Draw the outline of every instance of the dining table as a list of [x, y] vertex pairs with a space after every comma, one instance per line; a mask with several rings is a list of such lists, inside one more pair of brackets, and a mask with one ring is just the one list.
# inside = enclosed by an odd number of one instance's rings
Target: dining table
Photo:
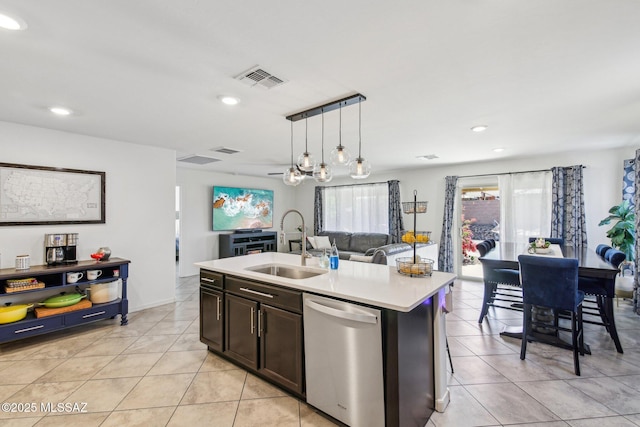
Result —
[[[597, 307], [595, 311], [600, 317], [603, 322], [589, 321], [584, 322], [606, 326], [618, 352], [623, 353], [616, 327], [614, 315], [613, 304], [615, 292], [615, 279], [620, 270], [600, 256], [592, 249], [586, 246], [558, 245], [550, 245], [551, 250], [546, 253], [537, 253], [533, 255], [572, 258], [578, 259], [579, 268], [578, 273], [579, 277], [596, 278], [603, 284], [603, 291], [593, 295]], [[495, 247], [479, 259], [483, 267], [484, 287], [484, 297], [479, 322], [481, 324], [490, 307], [498, 307], [496, 292], [498, 284], [514, 288], [521, 288], [519, 277], [516, 273], [519, 269], [518, 256], [530, 254], [531, 243], [496, 242]], [[500, 335], [521, 338], [522, 334], [522, 327], [508, 327], [502, 331]], [[523, 309], [521, 303], [511, 301], [505, 308], [519, 310]], [[585, 349], [589, 354], [588, 344]], [[580, 290], [580, 280], [578, 286]]]

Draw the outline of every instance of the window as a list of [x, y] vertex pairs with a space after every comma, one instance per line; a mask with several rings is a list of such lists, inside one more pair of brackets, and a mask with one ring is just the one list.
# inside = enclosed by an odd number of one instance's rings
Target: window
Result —
[[387, 183], [346, 186], [323, 187], [323, 218], [324, 230], [337, 231], [360, 232], [389, 233], [389, 196]]

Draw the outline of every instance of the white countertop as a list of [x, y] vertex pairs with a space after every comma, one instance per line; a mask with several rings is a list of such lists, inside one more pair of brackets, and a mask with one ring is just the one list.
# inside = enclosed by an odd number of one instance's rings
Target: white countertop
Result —
[[[324, 269], [318, 266], [318, 258], [307, 259], [307, 267], [301, 267], [301, 255], [273, 252], [261, 253], [194, 263], [200, 268], [283, 286], [290, 288], [394, 310], [402, 312], [409, 312], [456, 278], [455, 274], [436, 271], [429, 277], [408, 277], [397, 272], [395, 266], [340, 260], [338, 270]], [[293, 279], [250, 271], [245, 268], [271, 263], [289, 265], [311, 270], [325, 271], [327, 273], [305, 279]]]

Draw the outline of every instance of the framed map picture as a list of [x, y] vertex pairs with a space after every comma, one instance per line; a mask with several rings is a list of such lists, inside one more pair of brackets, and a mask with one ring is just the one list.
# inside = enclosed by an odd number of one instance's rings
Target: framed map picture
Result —
[[19, 225], [81, 224], [105, 223], [105, 172], [101, 172], [4, 163], [0, 163], [0, 226]]

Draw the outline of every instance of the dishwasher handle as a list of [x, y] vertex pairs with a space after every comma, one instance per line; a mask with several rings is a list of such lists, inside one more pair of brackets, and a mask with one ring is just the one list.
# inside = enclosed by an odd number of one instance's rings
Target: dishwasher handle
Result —
[[311, 309], [315, 310], [322, 313], [335, 317], [353, 321], [357, 322], [375, 324], [377, 323], [377, 316], [372, 314], [364, 313], [353, 313], [327, 306], [311, 300], [305, 300], [305, 305]]

